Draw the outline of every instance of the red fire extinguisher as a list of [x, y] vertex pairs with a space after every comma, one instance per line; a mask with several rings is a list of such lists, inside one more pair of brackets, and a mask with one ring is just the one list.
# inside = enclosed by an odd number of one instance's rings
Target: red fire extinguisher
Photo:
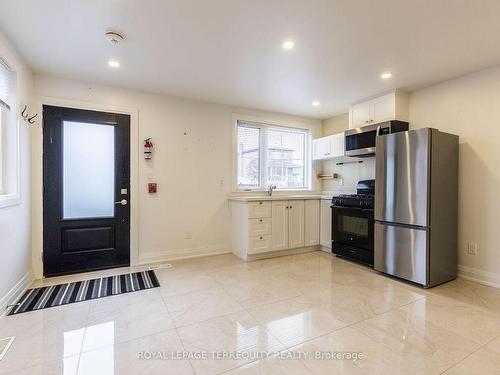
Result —
[[151, 142], [151, 138], [148, 138], [144, 140], [144, 159], [148, 160], [153, 158], [152, 157], [153, 147], [153, 143]]

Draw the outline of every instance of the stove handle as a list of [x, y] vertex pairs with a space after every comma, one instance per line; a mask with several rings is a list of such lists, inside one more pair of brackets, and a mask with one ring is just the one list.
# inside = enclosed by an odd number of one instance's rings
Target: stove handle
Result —
[[330, 208], [350, 209], [351, 209], [363, 212], [374, 212], [374, 209], [366, 209], [355, 207], [345, 206], [341, 206], [331, 205]]

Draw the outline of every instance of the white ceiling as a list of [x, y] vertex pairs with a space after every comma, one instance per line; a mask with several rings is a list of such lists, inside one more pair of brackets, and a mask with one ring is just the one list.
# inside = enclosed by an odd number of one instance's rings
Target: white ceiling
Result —
[[[500, 63], [500, 0], [186, 0], [0, 0], [0, 26], [36, 72], [197, 99], [321, 118], [344, 112], [349, 104], [395, 88], [413, 89]], [[126, 41], [117, 48], [105, 41], [104, 34], [109, 28], [125, 33]], [[295, 40], [295, 50], [286, 52], [281, 47], [282, 42], [289, 38]], [[113, 70], [106, 65], [108, 58], [117, 58], [121, 63], [119, 70]], [[380, 73], [391, 70], [393, 78], [387, 81], [380, 80]], [[322, 102], [318, 108], [310, 104], [315, 100]]]

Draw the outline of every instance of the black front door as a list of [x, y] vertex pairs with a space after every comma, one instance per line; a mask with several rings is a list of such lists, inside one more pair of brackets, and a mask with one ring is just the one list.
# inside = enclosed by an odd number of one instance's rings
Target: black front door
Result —
[[95, 270], [129, 265], [130, 249], [130, 115], [48, 106], [43, 106], [43, 250], [44, 276], [50, 276]]

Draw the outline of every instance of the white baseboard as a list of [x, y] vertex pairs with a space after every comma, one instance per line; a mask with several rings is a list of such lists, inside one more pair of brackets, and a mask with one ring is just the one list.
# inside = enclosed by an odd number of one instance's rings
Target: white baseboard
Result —
[[319, 245], [310, 246], [299, 248], [290, 249], [256, 254], [248, 254], [246, 261], [250, 261], [273, 258], [278, 257], [292, 255], [297, 255], [316, 251], [320, 250]]
[[34, 274], [31, 269], [28, 273], [23, 276], [9, 292], [0, 299], [0, 318], [4, 316], [7, 312], [7, 306], [15, 303], [21, 296], [31, 285], [35, 279]]
[[331, 247], [326, 246], [321, 244], [320, 246], [320, 250], [328, 253], [332, 253]]
[[166, 251], [149, 252], [145, 253], [139, 254], [139, 265], [169, 261], [175, 260], [208, 256], [226, 254], [231, 253], [231, 249], [230, 245], [209, 245], [211, 246], [206, 246], [194, 248], [178, 249]]
[[468, 280], [474, 281], [485, 285], [493, 287], [500, 288], [500, 274], [482, 270], [476, 268], [460, 265], [458, 265], [458, 276]]

